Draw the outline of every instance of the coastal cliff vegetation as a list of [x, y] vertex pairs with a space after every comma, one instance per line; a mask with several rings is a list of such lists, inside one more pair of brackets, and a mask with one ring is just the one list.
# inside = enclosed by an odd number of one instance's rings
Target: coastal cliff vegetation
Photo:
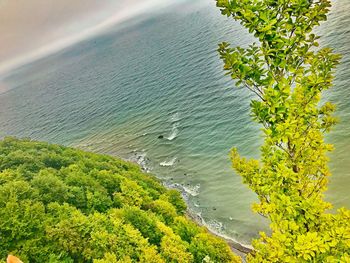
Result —
[[235, 256], [225, 242], [185, 217], [186, 206], [179, 192], [175, 190], [168, 190], [156, 179], [148, 174], [144, 174], [137, 165], [108, 156], [95, 154], [61, 146], [6, 137], [0, 144], [0, 261], [4, 262], [8, 254], [16, 255], [24, 262], [93, 262], [97, 263], [136, 262], [154, 263], [169, 262], [240, 262], [239, 258]]
[[319, 37], [312, 30], [326, 19], [332, 3], [328, 0], [266, 0], [262, 1], [242, 0], [217, 0], [217, 5], [221, 10], [222, 14], [238, 21], [255, 37], [257, 42], [245, 47], [232, 47], [227, 43], [220, 44], [219, 52], [224, 64], [224, 68], [239, 87], [243, 87], [257, 95], [251, 102], [251, 114], [254, 120], [261, 125], [265, 141], [261, 147], [261, 160], [245, 159], [239, 155], [237, 149], [233, 149], [231, 155], [234, 169], [242, 176], [244, 182], [256, 193], [259, 200], [253, 207], [254, 211], [267, 218], [270, 222], [271, 234], [261, 233], [261, 237], [253, 242], [255, 251], [248, 256], [248, 262], [350, 262], [350, 211], [344, 208], [340, 209], [335, 213], [331, 212], [332, 205], [323, 198], [331, 174], [328, 166], [329, 158], [327, 154], [333, 150], [333, 146], [325, 141], [325, 136], [337, 122], [334, 112], [336, 108], [334, 104], [321, 98], [323, 93], [332, 87], [336, 67], [340, 61], [340, 56], [327, 47], [319, 47]]

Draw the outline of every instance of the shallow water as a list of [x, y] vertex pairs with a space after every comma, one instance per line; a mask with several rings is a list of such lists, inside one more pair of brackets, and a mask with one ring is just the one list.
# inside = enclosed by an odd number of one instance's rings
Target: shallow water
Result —
[[[170, 185], [181, 186], [188, 195], [190, 208], [201, 216], [212, 229], [247, 243], [265, 224], [261, 218], [250, 211], [250, 206], [255, 197], [231, 168], [228, 153], [232, 146], [238, 147], [243, 155], [250, 157], [258, 157], [258, 148], [262, 141], [259, 127], [249, 118], [249, 102], [251, 95], [245, 90], [237, 90], [230, 79], [224, 76], [222, 65], [215, 50], [219, 42], [228, 41], [237, 45], [248, 45], [253, 39], [239, 24], [222, 16], [210, 0], [194, 1], [189, 0], [182, 5], [149, 16], [141, 23], [124, 24], [58, 53], [14, 71], [9, 75], [0, 77], [0, 136], [13, 135], [79, 147], [88, 150], [116, 155], [136, 161]], [[347, 189], [350, 185], [350, 157], [348, 153], [350, 110], [347, 82], [350, 76], [350, 18], [347, 13], [350, 9], [350, 2], [346, 0], [337, 0], [328, 20], [319, 30], [323, 34], [322, 44], [334, 47], [336, 51], [343, 54], [343, 63], [339, 66], [335, 88], [326, 95], [339, 105], [338, 114], [342, 120], [328, 140], [336, 145], [336, 151], [332, 155], [332, 169], [334, 174], [327, 197], [338, 206], [344, 205], [350, 208], [350, 197]]]

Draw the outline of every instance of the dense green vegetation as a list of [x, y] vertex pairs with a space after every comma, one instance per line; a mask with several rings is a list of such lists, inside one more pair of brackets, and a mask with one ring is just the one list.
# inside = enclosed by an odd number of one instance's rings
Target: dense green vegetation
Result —
[[0, 261], [5, 259], [8, 253], [18, 256], [25, 262], [94, 262], [98, 263], [129, 262], [157, 263], [162, 262], [230, 262], [240, 262], [225, 242], [209, 233], [203, 228], [188, 220], [184, 215], [186, 206], [178, 191], [165, 189], [155, 178], [141, 172], [138, 166], [112, 157], [89, 153], [61, 146], [6, 137], [0, 144]]
[[256, 94], [257, 98], [251, 101], [252, 116], [262, 127], [264, 134], [264, 143], [261, 149], [261, 160], [248, 160], [240, 156], [235, 148], [232, 152], [233, 168], [242, 176], [244, 181], [258, 195], [259, 203], [253, 206], [254, 210], [270, 220], [271, 236], [261, 232], [261, 238], [254, 241], [255, 252], [247, 258], [251, 262], [350, 262], [350, 211], [342, 208], [335, 214], [328, 212], [332, 205], [324, 201], [323, 194], [326, 189], [330, 174], [327, 153], [332, 150], [333, 146], [324, 142], [324, 136], [336, 124], [336, 119], [333, 115], [336, 107], [331, 102], [321, 101], [322, 93], [333, 85], [334, 70], [340, 59], [339, 55], [333, 53], [330, 48], [320, 48], [317, 35], [312, 33], [312, 29], [326, 19], [331, 5], [330, 0], [217, 0], [217, 5], [225, 16], [231, 16], [249, 30], [259, 42], [246, 48], [232, 47], [227, 43], [222, 43], [218, 49], [224, 62], [224, 68], [233, 79], [237, 80], [237, 85], [245, 87]]

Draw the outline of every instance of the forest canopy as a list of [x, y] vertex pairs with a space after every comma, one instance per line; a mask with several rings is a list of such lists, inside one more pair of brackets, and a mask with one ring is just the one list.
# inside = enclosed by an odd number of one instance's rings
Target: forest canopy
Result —
[[237, 262], [241, 261], [231, 251], [228, 245], [222, 240], [214, 236], [185, 217], [186, 206], [179, 192], [175, 190], [168, 190], [155, 178], [142, 172], [137, 165], [108, 156], [95, 154], [61, 146], [6, 137], [0, 144], [0, 261], [4, 261], [9, 252], [16, 255], [24, 262], [92, 262], [100, 263], [127, 262]]

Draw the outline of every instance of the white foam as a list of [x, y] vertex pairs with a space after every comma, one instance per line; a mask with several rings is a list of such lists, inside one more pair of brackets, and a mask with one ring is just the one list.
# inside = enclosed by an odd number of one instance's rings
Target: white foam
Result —
[[180, 191], [184, 199], [187, 201], [189, 200], [189, 196], [193, 196], [194, 197], [199, 195], [200, 185], [201, 184], [194, 185], [194, 186], [187, 184], [189, 185], [185, 186], [182, 184], [176, 183], [172, 183], [170, 184], [166, 184], [166, 187], [173, 189], [176, 189]]
[[170, 134], [167, 138], [167, 140], [171, 141], [175, 139], [177, 136], [179, 132], [179, 131], [176, 124], [173, 124], [172, 130]]
[[204, 225], [213, 233], [227, 240], [230, 240], [243, 246], [250, 249], [253, 249], [252, 245], [244, 243], [239, 242], [238, 240], [225, 234], [224, 235], [225, 228], [223, 223], [219, 221], [214, 219], [207, 222], [204, 219], [201, 215], [201, 213], [197, 214], [197, 215], [200, 219], [203, 225]]
[[192, 186], [193, 185], [189, 185], [183, 186], [184, 191], [188, 193], [189, 194], [194, 197], [199, 195], [200, 185], [201, 184], [199, 184]]
[[207, 227], [215, 232], [221, 233], [223, 230], [223, 223], [217, 220], [213, 219], [214, 220], [211, 220], [206, 223]]
[[175, 156], [174, 158], [173, 158], [170, 160], [164, 161], [160, 163], [160, 166], [166, 167], [173, 166], [175, 163], [177, 159]]
[[177, 111], [176, 113], [172, 115], [171, 120], [171, 122], [178, 122], [180, 119], [180, 115]]
[[142, 169], [144, 171], [148, 173], [151, 172], [152, 169], [151, 168], [149, 165], [149, 159], [147, 157], [147, 153], [143, 151], [144, 152], [136, 152], [134, 149], [134, 156], [131, 157], [130, 160], [136, 162]]

